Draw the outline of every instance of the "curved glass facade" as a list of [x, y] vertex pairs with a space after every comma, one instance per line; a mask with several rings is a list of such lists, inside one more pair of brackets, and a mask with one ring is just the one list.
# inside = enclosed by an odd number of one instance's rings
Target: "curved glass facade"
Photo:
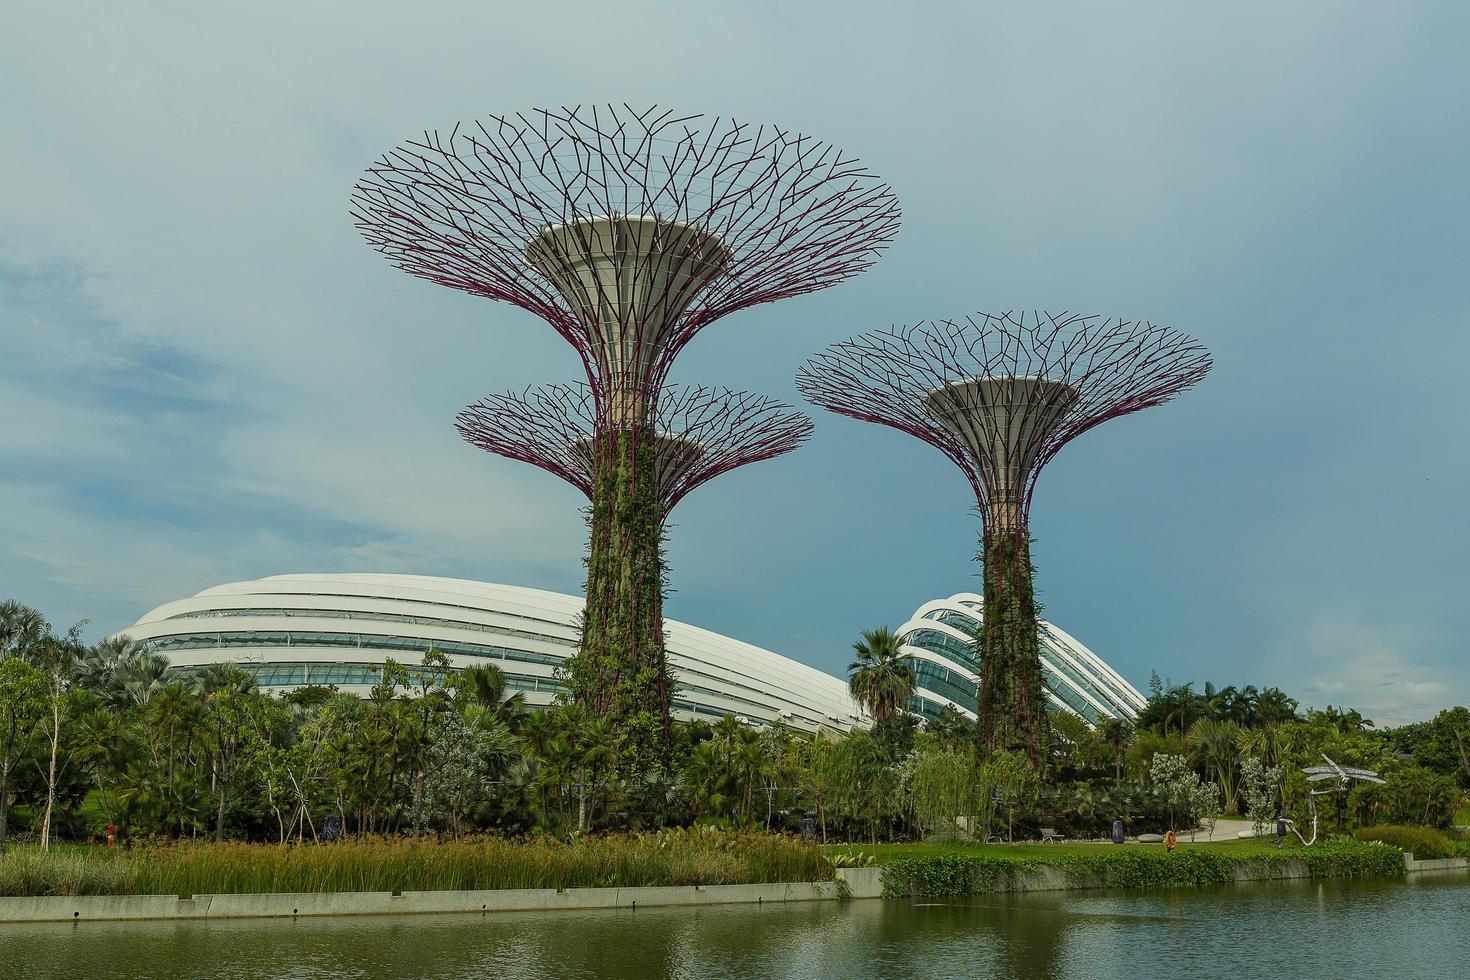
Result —
[[[278, 576], [220, 586], [154, 609], [122, 633], [186, 671], [229, 661], [253, 675], [263, 688], [280, 691], [307, 685], [331, 685], [363, 695], [380, 681], [383, 664], [391, 657], [418, 680], [423, 655], [430, 650], [446, 655], [452, 671], [491, 662], [506, 672], [509, 690], [524, 692], [528, 706], [545, 706], [564, 690], [555, 671], [575, 650], [582, 599], [550, 592], [461, 580], [402, 575], [319, 574]], [[713, 720], [730, 713], [752, 724], [782, 723], [803, 731], [844, 730], [866, 723], [843, 681], [772, 652], [684, 624], [665, 620], [668, 660], [676, 685], [672, 704], [677, 717]]]
[[[979, 595], [964, 593], [923, 604], [897, 633], [916, 676], [916, 693], [910, 709], [923, 717], [935, 718], [952, 705], [970, 718], [976, 718], [979, 659], [971, 640], [981, 629], [983, 601]], [[1042, 668], [1049, 711], [1064, 710], [1076, 714], [1094, 726], [1109, 718], [1133, 718], [1146, 702], [1141, 694], [1080, 643], [1053, 625], [1043, 622], [1040, 629]], [[934, 661], [938, 659], [962, 669], [950, 669]]]

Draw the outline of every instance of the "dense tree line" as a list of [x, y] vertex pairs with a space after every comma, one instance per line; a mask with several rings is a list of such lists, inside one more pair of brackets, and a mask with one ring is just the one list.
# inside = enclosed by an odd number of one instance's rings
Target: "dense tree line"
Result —
[[1301, 769], [1322, 757], [1382, 772], [1386, 785], [1360, 785], [1325, 815], [1331, 823], [1447, 825], [1470, 786], [1470, 711], [1450, 708], [1429, 722], [1381, 731], [1355, 710], [1306, 710], [1278, 690], [1155, 685], [1137, 722], [1109, 721], [1094, 729], [1073, 715], [1053, 715], [1044, 766], [1019, 753], [981, 751], [977, 728], [956, 710], [922, 725], [905, 710], [915, 682], [895, 639], [886, 629], [867, 632], [855, 645], [849, 687], [876, 721], [870, 730], [811, 736], [776, 725], [754, 728], [733, 717], [674, 726], [669, 767], [636, 780], [625, 779], [618, 732], [569, 705], [529, 710], [495, 666], [456, 671], [435, 651], [413, 666], [389, 662], [366, 699], [313, 686], [278, 696], [260, 691], [246, 672], [227, 664], [184, 673], [124, 640], [86, 645], [78, 628], [59, 634], [36, 612], [13, 602], [0, 605], [0, 842], [19, 832], [47, 846], [55, 838], [99, 840], [111, 827], [119, 837], [303, 840], [348, 834], [572, 833], [702, 823], [814, 833], [819, 839], [877, 840], [945, 836], [1000, 839], [1033, 836], [1038, 826], [1057, 826], [1070, 836], [1100, 836], [1120, 817], [1133, 833], [1192, 822], [1220, 811], [1258, 816], [1284, 802], [1302, 814], [1307, 786]]

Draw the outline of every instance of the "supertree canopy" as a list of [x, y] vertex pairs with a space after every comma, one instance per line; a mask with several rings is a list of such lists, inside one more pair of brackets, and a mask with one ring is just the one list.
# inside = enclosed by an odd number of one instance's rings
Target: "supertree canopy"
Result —
[[400, 268], [422, 278], [526, 309], [549, 323], [579, 353], [590, 387], [595, 424], [588, 450], [593, 463], [586, 611], [571, 684], [577, 700], [618, 721], [629, 745], [668, 740], [668, 690], [663, 664], [661, 539], [664, 513], [658, 486], [656, 404], [674, 357], [703, 327], [736, 310], [829, 287], [867, 268], [895, 235], [900, 215], [893, 191], [837, 148], [787, 130], [720, 119], [611, 106], [566, 108], [493, 117], [408, 141], [385, 155], [357, 184], [352, 211], [365, 238]]
[[[652, 421], [657, 500], [665, 517], [687, 493], [721, 474], [747, 464], [776, 457], [796, 449], [809, 438], [813, 426], [808, 416], [768, 397], [726, 388], [666, 387], [656, 399], [656, 414]], [[564, 479], [592, 499], [595, 482], [596, 413], [591, 385], [567, 383], [492, 395], [460, 412], [456, 428], [467, 441], [494, 454], [533, 464]]]
[[600, 402], [619, 388], [646, 393], [660, 388], [673, 357], [701, 328], [736, 310], [829, 287], [867, 268], [896, 234], [900, 210], [891, 189], [834, 146], [786, 130], [651, 108], [580, 107], [495, 117], [407, 141], [381, 158], [353, 190], [353, 214], [366, 240], [402, 269], [422, 278], [525, 308], [545, 320], [579, 351]]
[[1161, 404], [1200, 381], [1211, 368], [1210, 354], [1194, 340], [1168, 327], [1092, 316], [1011, 313], [879, 329], [833, 345], [809, 360], [798, 372], [797, 385], [808, 401], [839, 414], [900, 429], [935, 446], [963, 470], [975, 491], [981, 515], [985, 610], [978, 645], [981, 678], [979, 705], [981, 739], [992, 748], [1020, 748], [1039, 759], [1045, 730], [1043, 692], [1030, 554], [1029, 509], [1038, 473], [1069, 441], [1104, 421]]

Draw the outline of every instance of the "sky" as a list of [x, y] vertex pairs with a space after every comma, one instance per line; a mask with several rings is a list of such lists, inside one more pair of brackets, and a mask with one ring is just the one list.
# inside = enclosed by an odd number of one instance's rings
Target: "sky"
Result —
[[[574, 351], [534, 315], [418, 280], [394, 269], [361, 240], [347, 212], [352, 183], [383, 151], [425, 130], [532, 107], [628, 102], [779, 124], [839, 145], [893, 185], [905, 213], [896, 242], [866, 274], [828, 290], [737, 313], [705, 329], [678, 358], [672, 380], [750, 389], [796, 402], [795, 368], [825, 344], [869, 329], [991, 309], [1070, 310], [1170, 324], [1200, 339], [1216, 356], [1212, 376], [1171, 404], [1098, 427], [1067, 447], [1040, 477], [1032, 518], [1040, 596], [1050, 617], [1143, 689], [1153, 670], [1175, 682], [1278, 685], [1308, 705], [1350, 704], [1381, 724], [1411, 722], [1470, 699], [1470, 465], [1464, 371], [1470, 356], [1470, 63], [1470, 8], [1461, 3], [698, 3], [614, 4], [79, 3], [12, 6], [0, 43], [0, 594], [39, 608], [61, 629], [85, 617], [91, 639], [125, 627], [154, 606], [223, 582], [304, 571], [415, 572], [579, 592], [584, 531], [577, 493], [546, 473], [469, 448], [451, 427], [456, 411], [490, 392], [578, 379]], [[669, 615], [841, 674], [859, 629], [901, 624], [924, 600], [979, 588], [974, 501], [962, 473], [931, 447], [895, 431], [815, 411], [816, 435], [800, 452], [725, 475], [688, 497], [673, 515]]]

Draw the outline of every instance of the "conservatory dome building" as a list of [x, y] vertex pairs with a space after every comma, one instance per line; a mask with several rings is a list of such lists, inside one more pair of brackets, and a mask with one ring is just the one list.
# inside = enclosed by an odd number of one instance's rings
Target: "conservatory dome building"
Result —
[[[417, 679], [424, 654], [431, 649], [445, 655], [454, 670], [491, 663], [506, 673], [510, 691], [523, 693], [528, 706], [547, 706], [563, 689], [555, 671], [577, 648], [577, 619], [585, 603], [578, 597], [540, 590], [457, 579], [391, 574], [292, 574], [221, 585], [153, 609], [121, 633], [187, 671], [228, 661], [250, 673], [264, 690], [282, 691], [309, 685], [333, 685], [343, 691], [365, 696], [380, 679], [383, 664], [391, 657]], [[665, 619], [668, 664], [677, 684], [672, 704], [676, 718], [716, 720], [729, 713], [752, 725], [780, 722], [801, 731], [846, 731], [867, 722], [840, 679], [772, 652], [687, 624]]]
[[[983, 598], [975, 593], [960, 593], [923, 604], [898, 631], [898, 638], [916, 676], [916, 691], [909, 708], [921, 717], [936, 718], [952, 706], [970, 720], [975, 720], [980, 666], [970, 642], [982, 626]], [[1147, 702], [1140, 692], [1079, 641], [1051, 623], [1040, 622], [1041, 662], [1048, 710], [1075, 713], [1094, 726], [1109, 718], [1133, 719]]]

